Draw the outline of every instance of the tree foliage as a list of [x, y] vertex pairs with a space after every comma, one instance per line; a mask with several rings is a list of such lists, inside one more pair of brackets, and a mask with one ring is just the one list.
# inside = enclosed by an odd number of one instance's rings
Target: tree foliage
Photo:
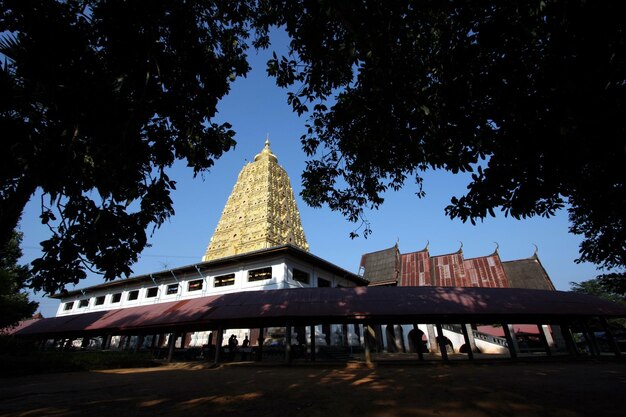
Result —
[[465, 195], [452, 197], [446, 212], [450, 217], [473, 222], [500, 212], [517, 219], [537, 215], [549, 217], [568, 203], [572, 232], [584, 236], [579, 258], [607, 268], [626, 266], [626, 133], [623, 118], [626, 113], [626, 26], [618, 2], [544, 0], [518, 2], [466, 1], [389, 2], [381, 1], [328, 2], [324, 1], [276, 2], [271, 10], [292, 38], [290, 55], [269, 61], [269, 71], [281, 86], [294, 86], [288, 100], [297, 113], [311, 112], [307, 134], [302, 137], [303, 147], [310, 157], [303, 175], [303, 199], [312, 206], [327, 205], [355, 222], [362, 220], [365, 207], [379, 207], [386, 189], [398, 190], [408, 181], [416, 181], [416, 195], [424, 196], [422, 172], [429, 169], [472, 173]]
[[25, 287], [30, 277], [31, 272], [27, 265], [17, 265], [22, 255], [20, 245], [22, 238], [22, 234], [14, 231], [8, 242], [0, 248], [0, 330], [16, 324], [22, 319], [32, 316], [39, 304], [28, 300], [28, 294], [22, 291]]
[[626, 283], [625, 274], [612, 273], [600, 275], [596, 278], [578, 283], [574, 282], [570, 282], [570, 286], [572, 291], [591, 295], [595, 296], [626, 305]]
[[102, 272], [106, 280], [128, 275], [138, 255], [147, 245], [146, 230], [158, 226], [174, 213], [170, 193], [175, 186], [166, 173], [175, 160], [184, 160], [197, 174], [209, 169], [217, 158], [236, 144], [230, 124], [213, 122], [217, 103], [229, 90], [230, 83], [250, 70], [245, 54], [252, 34], [254, 47], [267, 47], [269, 27], [283, 26], [291, 39], [289, 56], [274, 56], [267, 68], [280, 87], [291, 87], [287, 98], [296, 113], [309, 116], [308, 131], [301, 139], [309, 158], [303, 179], [305, 201], [312, 206], [328, 205], [354, 222], [362, 221], [365, 206], [378, 207], [386, 190], [396, 190], [414, 180], [418, 197], [424, 196], [422, 172], [432, 169], [471, 173], [467, 194], [453, 197], [445, 212], [451, 217], [474, 222], [501, 211], [516, 218], [536, 215], [551, 216], [568, 203], [572, 232], [584, 235], [580, 259], [608, 268], [626, 265], [626, 137], [625, 133], [626, 30], [619, 3], [575, 0], [403, 2], [377, 0], [332, 2], [327, 0], [195, 1], [0, 0], [0, 51], [6, 58], [0, 69], [0, 126], [4, 148], [0, 163], [0, 242], [8, 242], [24, 206], [37, 189], [43, 193], [41, 221], [51, 228], [51, 238], [41, 243], [45, 255], [34, 262], [33, 288], [53, 293], [84, 278], [86, 268]]
[[235, 145], [230, 124], [212, 123], [218, 100], [228, 93], [230, 83], [250, 70], [245, 55], [250, 8], [246, 2], [192, 1], [102, 1], [0, 0], [0, 51], [6, 58], [0, 70], [0, 127], [5, 151], [0, 158], [0, 238], [6, 243], [26, 203], [37, 189], [41, 190], [41, 221], [50, 227], [51, 238], [41, 243], [44, 255], [33, 263], [35, 275], [30, 285], [49, 293], [63, 289], [66, 284], [77, 283], [86, 276], [85, 268], [103, 272], [105, 280], [128, 275], [138, 255], [147, 245], [146, 229], [158, 226], [174, 213], [170, 193], [176, 185], [167, 175], [167, 169], [178, 159], [184, 160], [197, 174], [211, 167], [216, 159]]

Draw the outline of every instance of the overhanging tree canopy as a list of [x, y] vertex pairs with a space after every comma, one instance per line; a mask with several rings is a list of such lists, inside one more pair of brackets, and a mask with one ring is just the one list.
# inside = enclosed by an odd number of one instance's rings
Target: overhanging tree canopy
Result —
[[31, 283], [37, 289], [54, 292], [85, 277], [85, 267], [102, 271], [106, 280], [129, 274], [131, 265], [147, 244], [146, 230], [161, 223], [174, 213], [170, 193], [175, 186], [165, 171], [177, 159], [185, 160], [196, 174], [212, 166], [215, 159], [235, 145], [230, 124], [212, 123], [218, 100], [228, 93], [230, 82], [249, 71], [245, 53], [250, 9], [247, 2], [181, 1], [136, 2], [83, 0], [77, 1], [40, 1], [1, 0], [0, 5], [0, 52], [6, 57], [0, 71], [0, 124], [5, 152], [0, 163], [0, 234], [4, 243], [15, 226], [25, 204], [39, 187], [43, 192], [41, 221], [51, 227], [51, 238], [41, 243], [45, 255], [33, 263], [36, 274]]
[[[305, 201], [312, 206], [326, 204], [356, 222], [362, 218], [364, 206], [379, 207], [384, 190], [401, 188], [410, 177], [417, 182], [417, 196], [423, 196], [421, 171], [440, 168], [453, 172], [473, 172], [466, 195], [453, 197], [445, 212], [451, 217], [474, 222], [500, 210], [516, 219], [534, 215], [551, 216], [567, 202], [573, 233], [584, 235], [580, 259], [608, 268], [626, 266], [626, 77], [626, 26], [618, 2], [560, 1], [499, 2], [495, 1], [393, 2], [379, 0], [344, 2], [308, 1], [285, 1], [273, 9], [291, 37], [291, 57], [277, 57], [268, 64], [279, 85], [298, 87], [289, 100], [296, 112], [313, 111], [302, 144], [311, 158], [303, 175]], [[329, 96], [337, 101], [327, 108]]]
[[106, 280], [125, 275], [146, 245], [146, 228], [159, 225], [174, 212], [169, 195], [175, 185], [165, 173], [176, 159], [186, 160], [195, 173], [208, 169], [221, 154], [235, 145], [230, 125], [212, 123], [218, 100], [229, 91], [229, 83], [249, 70], [245, 54], [250, 33], [255, 33], [255, 47], [267, 46], [267, 28], [283, 25], [291, 38], [291, 55], [270, 60], [268, 70], [280, 86], [294, 87], [287, 100], [298, 114], [310, 114], [309, 130], [301, 141], [310, 158], [303, 176], [305, 201], [312, 206], [326, 205], [359, 222], [365, 206], [379, 207], [384, 190], [401, 188], [410, 177], [417, 182], [417, 196], [423, 196], [421, 171], [435, 169], [473, 173], [466, 195], [453, 197], [446, 212], [453, 218], [475, 221], [500, 211], [517, 218], [535, 215], [549, 216], [568, 203], [573, 233], [584, 234], [580, 260], [611, 268], [626, 265], [626, 134], [624, 125], [626, 70], [625, 25], [618, 2], [546, 1], [509, 2], [483, 1], [413, 2], [367, 1], [173, 1], [145, 2], [84, 0], [66, 1], [38, 1], [0, 0], [0, 51], [7, 57], [0, 71], [0, 124], [5, 148], [0, 165], [0, 236], [7, 241], [23, 208], [36, 189], [43, 190], [42, 221], [51, 227], [52, 237], [42, 243], [45, 255], [34, 263], [33, 287], [52, 293], [84, 277], [86, 266], [103, 272]]

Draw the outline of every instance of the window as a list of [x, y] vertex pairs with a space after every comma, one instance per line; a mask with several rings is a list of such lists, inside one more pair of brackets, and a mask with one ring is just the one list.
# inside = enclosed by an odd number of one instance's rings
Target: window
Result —
[[105, 300], [105, 296], [99, 296], [95, 298], [95, 305], [100, 305], [104, 304]]
[[188, 290], [189, 292], [194, 291], [202, 290], [203, 286], [203, 280], [201, 279], [197, 279], [199, 280], [196, 280], [188, 282]]
[[136, 300], [138, 299], [139, 291], [140, 290], [133, 290], [128, 293], [128, 300]]
[[72, 309], [74, 304], [74, 302], [69, 302], [65, 303], [64, 307], [64, 311], [67, 311]]
[[272, 268], [270, 267], [264, 267], [266, 268], [262, 268], [248, 271], [248, 280], [249, 282], [270, 279], [272, 278]]
[[308, 273], [294, 268], [293, 271], [293, 278], [294, 280], [302, 283], [309, 284], [309, 275]]
[[214, 283], [214, 287], [220, 287], [225, 286], [234, 285], [235, 279], [235, 274], [233, 273], [231, 274], [224, 275], [216, 277], [215, 276]]
[[89, 299], [81, 299], [79, 303], [79, 308], [87, 307], [89, 304]]
[[171, 284], [167, 286], [166, 294], [169, 295], [177, 294], [178, 292], [179, 284], [175, 283], [177, 284]]
[[158, 292], [158, 287], [150, 287], [152, 288], [148, 288], [146, 294], [146, 298], [153, 298], [157, 296]]
[[112, 293], [111, 303], [117, 303], [121, 301], [121, 293], [114, 293], [113, 295]]
[[318, 287], [331, 287], [331, 282], [328, 280], [320, 278], [318, 278]]

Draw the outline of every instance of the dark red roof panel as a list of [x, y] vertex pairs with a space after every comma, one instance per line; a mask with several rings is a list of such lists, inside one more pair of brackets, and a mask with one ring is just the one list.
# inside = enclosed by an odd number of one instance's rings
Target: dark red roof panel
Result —
[[247, 327], [276, 325], [289, 320], [312, 323], [319, 322], [343, 322], [353, 320], [387, 321], [391, 320], [400, 323], [409, 323], [415, 320], [422, 323], [446, 322], [459, 323], [471, 319], [516, 320], [515, 323], [553, 322], [571, 317], [594, 316], [611, 316], [626, 317], [626, 307], [583, 294], [555, 291], [503, 288], [409, 287], [356, 287], [352, 288], [310, 288], [243, 292], [121, 309], [36, 320], [13, 331], [16, 335], [56, 334], [89, 331], [95, 332], [138, 331], [156, 328], [190, 327], [208, 329], [221, 325]]
[[422, 251], [414, 252], [401, 255], [402, 259], [402, 266], [401, 281], [400, 285], [405, 286], [428, 286], [432, 285], [430, 265], [430, 256], [428, 250], [424, 250]]
[[468, 259], [463, 261], [468, 286], [494, 288], [506, 288], [510, 286], [504, 269], [498, 253], [492, 255]]

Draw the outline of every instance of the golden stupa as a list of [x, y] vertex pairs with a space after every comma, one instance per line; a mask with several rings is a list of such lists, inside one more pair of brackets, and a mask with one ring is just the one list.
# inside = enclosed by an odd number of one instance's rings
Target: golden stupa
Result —
[[240, 172], [236, 183], [228, 199], [217, 226], [202, 260], [207, 261], [285, 244], [290, 244], [307, 251], [309, 247], [302, 227], [300, 217], [289, 178], [286, 172], [278, 163], [277, 157], [271, 152], [269, 139], [267, 139], [263, 150], [255, 156], [254, 161], [246, 164]]

